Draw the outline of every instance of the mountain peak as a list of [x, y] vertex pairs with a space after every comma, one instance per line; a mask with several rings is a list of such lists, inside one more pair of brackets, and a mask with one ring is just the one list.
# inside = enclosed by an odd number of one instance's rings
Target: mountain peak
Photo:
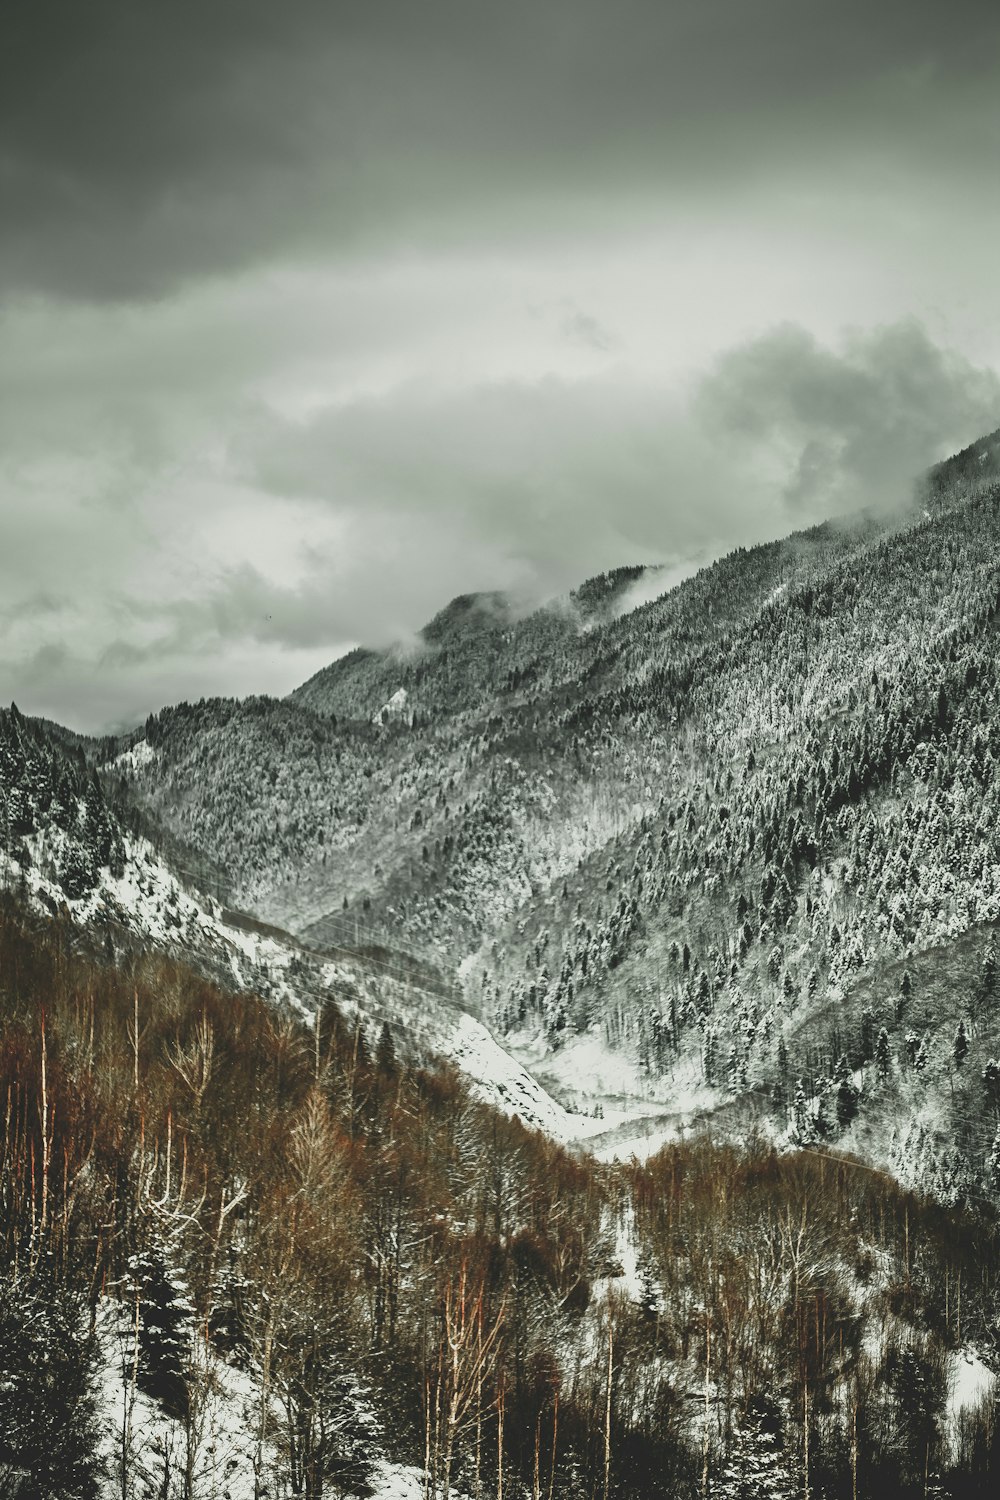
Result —
[[420, 631], [420, 638], [428, 644], [440, 645], [455, 635], [476, 631], [500, 629], [512, 623], [515, 613], [510, 598], [498, 590], [457, 595]]

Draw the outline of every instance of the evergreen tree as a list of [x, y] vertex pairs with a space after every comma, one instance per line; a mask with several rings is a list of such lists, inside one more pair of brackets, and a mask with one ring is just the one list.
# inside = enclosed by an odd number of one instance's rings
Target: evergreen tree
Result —
[[172, 1263], [163, 1245], [155, 1244], [130, 1258], [129, 1269], [134, 1288], [139, 1300], [138, 1358], [138, 1387], [158, 1401], [170, 1416], [181, 1417], [187, 1413], [189, 1401], [187, 1378], [194, 1310], [190, 1302], [184, 1273]]
[[381, 1030], [375, 1053], [375, 1064], [378, 1070], [385, 1074], [394, 1074], [397, 1066], [395, 1044], [389, 1023], [385, 1020]]
[[61, 865], [59, 879], [66, 896], [71, 900], [83, 899], [94, 887], [95, 881], [92, 862], [86, 850], [72, 833], [68, 839]]
[[[55, 1280], [0, 1273], [0, 1494], [17, 1493], [24, 1500], [96, 1500], [100, 1470], [94, 1392], [96, 1352], [84, 1309]], [[6, 1476], [16, 1470], [26, 1476], [19, 1488], [5, 1489]]]
[[887, 1030], [883, 1025], [879, 1032], [875, 1052], [875, 1064], [877, 1073], [880, 1080], [885, 1081], [891, 1070], [891, 1055], [889, 1037]]
[[721, 1500], [792, 1500], [797, 1493], [796, 1483], [790, 1466], [782, 1450], [776, 1416], [769, 1421], [765, 1417], [749, 1414], [734, 1431], [726, 1463], [713, 1492]]
[[987, 1100], [996, 1108], [1000, 1106], [1000, 1061], [993, 1059], [989, 1059], [982, 1070], [982, 1080]]
[[895, 1012], [897, 1022], [902, 1020], [908, 1009], [912, 993], [912, 981], [908, 970], [903, 972], [896, 1003]]
[[842, 1055], [835, 1075], [836, 1089], [836, 1114], [838, 1125], [841, 1130], [846, 1130], [858, 1113], [860, 1094], [854, 1082], [846, 1055]]
[[1000, 1125], [998, 1125], [986, 1164], [987, 1186], [994, 1195], [1000, 1196]]
[[965, 1061], [969, 1048], [969, 1044], [964, 1019], [960, 1019], [954, 1038], [952, 1048], [952, 1060], [956, 1068], [961, 1068]]
[[803, 1080], [799, 1078], [796, 1084], [791, 1113], [789, 1137], [798, 1145], [810, 1144], [815, 1138], [815, 1132], [805, 1093]]

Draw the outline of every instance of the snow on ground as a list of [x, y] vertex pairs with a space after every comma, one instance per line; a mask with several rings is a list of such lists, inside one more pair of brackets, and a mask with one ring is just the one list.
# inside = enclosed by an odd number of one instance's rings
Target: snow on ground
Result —
[[372, 717], [371, 722], [377, 725], [402, 717], [408, 712], [408, 694], [405, 688], [400, 687]]
[[177, 1484], [186, 1467], [190, 1467], [195, 1494], [219, 1500], [253, 1500], [256, 1491], [254, 1465], [256, 1445], [253, 1434], [259, 1411], [259, 1396], [250, 1378], [214, 1356], [199, 1340], [193, 1357], [201, 1364], [203, 1400], [190, 1426], [167, 1416], [159, 1405], [135, 1386], [133, 1331], [129, 1305], [108, 1299], [99, 1306], [97, 1322], [98, 1343], [101, 1354], [97, 1394], [97, 1412], [101, 1452], [107, 1468], [106, 1497], [121, 1496], [123, 1461], [128, 1474], [128, 1492], [133, 1500], [153, 1500], [165, 1493], [178, 1494]]
[[598, 1160], [606, 1163], [636, 1161], [644, 1164], [669, 1142], [681, 1138], [684, 1128], [675, 1114], [662, 1117], [650, 1117], [639, 1122], [628, 1119], [625, 1123], [630, 1129], [610, 1131], [590, 1143], [588, 1148]]
[[507, 1050], [539, 1078], [540, 1082], [574, 1111], [591, 1114], [598, 1106], [621, 1105], [629, 1116], [661, 1112], [667, 1106], [676, 1107], [679, 1085], [690, 1091], [696, 1080], [668, 1075], [652, 1078], [627, 1054], [608, 1045], [598, 1027], [585, 1032], [563, 1036], [556, 1050], [551, 1050], [545, 1038], [535, 1029], [512, 1032], [505, 1039]]
[[587, 1147], [601, 1161], [647, 1159], [667, 1141], [679, 1138], [696, 1120], [717, 1106], [719, 1093], [706, 1086], [695, 1064], [683, 1063], [672, 1072], [655, 1078], [644, 1072], [630, 1056], [609, 1047], [596, 1027], [588, 1032], [567, 1037], [553, 1053], [537, 1031], [521, 1031], [504, 1038], [510, 1053], [564, 1109], [572, 1123], [568, 1140]]
[[634, 1206], [630, 1201], [617, 1216], [615, 1227], [615, 1259], [621, 1270], [620, 1286], [623, 1293], [636, 1303], [641, 1300], [644, 1285], [639, 1266], [639, 1246], [635, 1223]]
[[529, 1073], [505, 1051], [480, 1022], [464, 1012], [455, 1017], [454, 1029], [448, 1041], [448, 1055], [471, 1080], [480, 1096], [509, 1114], [517, 1114], [527, 1125], [543, 1130], [564, 1142], [572, 1138], [574, 1122], [565, 1109], [554, 1101]]
[[[376, 1461], [367, 1481], [371, 1489], [371, 1500], [425, 1500], [427, 1492], [424, 1479], [424, 1473], [422, 1467], [396, 1464], [381, 1458]], [[465, 1500], [461, 1494], [453, 1489], [451, 1493], [455, 1500]]]
[[380, 1458], [376, 1463], [369, 1478], [369, 1483], [372, 1488], [372, 1500], [424, 1500], [425, 1490], [423, 1470], [415, 1466], [396, 1465]]
[[145, 739], [141, 739], [132, 746], [114, 758], [112, 764], [120, 770], [134, 774], [157, 759], [157, 753]]
[[963, 1413], [970, 1413], [992, 1393], [997, 1383], [997, 1374], [987, 1367], [973, 1348], [967, 1347], [952, 1353], [950, 1357], [948, 1411], [949, 1426], [952, 1437], [956, 1436], [959, 1423]]

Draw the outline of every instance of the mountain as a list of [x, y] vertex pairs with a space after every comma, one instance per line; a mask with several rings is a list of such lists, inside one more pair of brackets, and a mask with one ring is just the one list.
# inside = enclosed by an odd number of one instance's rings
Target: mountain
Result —
[[[930, 472], [912, 512], [821, 526], [725, 558], [656, 596], [657, 578], [635, 568], [592, 580], [570, 596], [525, 612], [495, 595], [458, 598], [404, 649], [351, 653], [282, 701], [259, 699], [181, 705], [152, 717], [126, 771], [127, 793], [226, 871], [238, 902], [317, 945], [377, 943], [416, 955], [462, 985], [464, 1003], [565, 1105], [676, 1118], [743, 1100], [781, 1132], [861, 1143], [896, 1167], [922, 1129], [933, 1176], [978, 1191], [994, 1134], [979, 1075], [1000, 1049], [988, 1002], [1000, 873], [994, 757], [998, 741], [995, 650], [1000, 579], [997, 521], [1000, 439], [994, 434]], [[963, 953], [961, 985], [941, 1004], [932, 978], [941, 951]], [[958, 1076], [950, 1061], [959, 1024], [971, 1040], [970, 1064]], [[882, 1028], [891, 1066], [872, 1071]], [[908, 1059], [925, 1045], [918, 1089]]]
[[[14, 707], [0, 714], [0, 886], [36, 910], [70, 921], [76, 940], [115, 963], [138, 950], [170, 954], [221, 986], [251, 991], [287, 1013], [307, 1017], [332, 998], [374, 1047], [383, 1027], [390, 1027], [401, 1056], [424, 1065], [446, 1059], [459, 1064], [478, 1096], [565, 1141], [587, 1132], [587, 1123], [571, 1117], [496, 1043], [483, 1025], [460, 1009], [456, 987], [415, 957], [381, 948], [306, 947], [290, 933], [223, 904], [203, 888], [217, 883], [189, 848], [164, 834], [119, 794], [110, 798], [95, 773], [86, 766], [83, 748], [42, 721], [26, 721]], [[133, 765], [143, 758], [125, 751]]]
[[0, 1242], [0, 1492], [63, 1497], [281, 1495], [621, 1497], [991, 1495], [998, 1475], [1000, 1244], [999, 782], [1000, 443], [997, 433], [924, 476], [913, 512], [820, 527], [725, 558], [681, 582], [640, 568], [604, 575], [539, 609], [493, 595], [456, 599], [404, 650], [351, 653], [285, 699], [212, 700], [165, 709], [132, 735], [97, 741], [0, 711]]

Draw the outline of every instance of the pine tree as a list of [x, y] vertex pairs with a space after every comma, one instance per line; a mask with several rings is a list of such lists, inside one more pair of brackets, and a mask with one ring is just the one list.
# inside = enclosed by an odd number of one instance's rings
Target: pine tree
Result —
[[138, 1359], [138, 1387], [158, 1401], [170, 1416], [181, 1417], [187, 1413], [189, 1399], [186, 1372], [189, 1360], [193, 1314], [183, 1273], [173, 1265], [163, 1246], [154, 1245], [130, 1258], [129, 1271], [139, 1302]]
[[889, 1038], [887, 1030], [883, 1025], [879, 1032], [875, 1052], [875, 1065], [879, 1079], [884, 1082], [888, 1077], [891, 1070], [891, 1055]]
[[953, 1042], [952, 1051], [952, 1057], [955, 1068], [963, 1067], [969, 1048], [969, 1043], [966, 1031], [964, 1019], [960, 1019]]
[[982, 1080], [986, 1097], [994, 1107], [1000, 1107], [1000, 1062], [996, 1059], [989, 1059], [982, 1070]]
[[994, 1195], [1000, 1196], [1000, 1125], [998, 1125], [986, 1164], [986, 1171], [987, 1185]]
[[854, 1083], [846, 1055], [841, 1055], [835, 1075], [836, 1086], [836, 1113], [838, 1125], [841, 1130], [846, 1130], [858, 1113], [860, 1094]]
[[806, 1099], [803, 1080], [799, 1078], [796, 1085], [791, 1112], [789, 1137], [798, 1145], [808, 1144], [816, 1138]]
[[900, 984], [899, 992], [897, 997], [895, 1009], [896, 1020], [900, 1021], [907, 1011], [912, 994], [912, 982], [909, 971], [904, 971]]
[[16, 1480], [12, 1490], [4, 1488], [6, 1475], [16, 1469], [26, 1476], [19, 1493], [42, 1500], [97, 1500], [100, 1468], [94, 1394], [96, 1351], [84, 1309], [55, 1280], [0, 1274], [0, 1494], [17, 1493]]
[[395, 1045], [391, 1029], [387, 1021], [383, 1023], [375, 1054], [375, 1065], [379, 1072], [388, 1075], [394, 1074], [397, 1067]]
[[789, 1067], [789, 1058], [784, 1033], [780, 1033], [778, 1041], [777, 1058], [778, 1073], [783, 1087], [787, 1079]]
[[764, 1421], [750, 1417], [735, 1430], [725, 1466], [713, 1491], [718, 1500], [791, 1500], [796, 1493], [795, 1481], [782, 1449], [778, 1432]]

